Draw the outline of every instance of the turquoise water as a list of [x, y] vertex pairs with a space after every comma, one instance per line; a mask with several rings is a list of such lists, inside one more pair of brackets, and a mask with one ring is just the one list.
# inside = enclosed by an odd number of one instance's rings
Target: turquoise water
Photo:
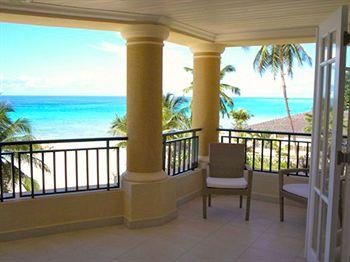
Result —
[[[20, 117], [24, 117], [30, 120], [35, 137], [39, 139], [74, 138], [109, 136], [108, 131], [111, 122], [116, 114], [123, 115], [126, 113], [126, 97], [112, 97], [56, 96], [0, 96], [0, 101], [5, 101], [11, 103], [16, 111], [10, 116], [14, 119]], [[283, 100], [279, 98], [255, 98], [239, 97], [234, 99], [235, 109], [244, 108], [255, 116], [249, 122], [254, 123], [285, 116], [285, 112]], [[312, 107], [312, 99], [307, 98], [298, 99], [294, 98], [289, 100], [291, 110], [293, 114], [310, 111]], [[221, 119], [220, 124], [224, 127], [231, 127], [230, 121], [226, 119]]]

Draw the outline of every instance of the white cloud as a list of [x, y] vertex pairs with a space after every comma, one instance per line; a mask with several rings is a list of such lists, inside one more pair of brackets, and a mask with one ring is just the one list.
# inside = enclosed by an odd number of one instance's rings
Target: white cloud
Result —
[[177, 95], [183, 95], [183, 89], [189, 85], [193, 78], [192, 75], [184, 70], [185, 66], [189, 67], [193, 67], [193, 56], [188, 47], [166, 42], [164, 46], [164, 51], [163, 58], [164, 56], [163, 67], [163, 93], [173, 93]]
[[109, 41], [104, 41], [96, 45], [88, 45], [91, 47], [97, 50], [110, 53], [122, 54], [126, 54], [126, 46], [124, 45], [120, 45], [115, 43], [107, 42]]
[[1, 92], [5, 95], [17, 94], [36, 95], [118, 95], [126, 95], [126, 70], [123, 68], [91, 68], [87, 67], [76, 71], [53, 73], [45, 76], [33, 75], [22, 75], [17, 78], [6, 78], [1, 81]]
[[[100, 58], [97, 53], [97, 59], [90, 62], [72, 61], [75, 63], [59, 64], [52, 68], [44, 65], [40, 70], [26, 71], [22, 74], [17, 74], [8, 75], [0, 74], [0, 92], [4, 94], [45, 95], [126, 95], [126, 44], [104, 41], [90, 46], [90, 48], [111, 54]], [[240, 48], [227, 48], [222, 57], [222, 66], [233, 64], [237, 71], [226, 76], [224, 82], [241, 88], [241, 96], [248, 97], [282, 97], [279, 80], [275, 81], [270, 73], [266, 73], [261, 77], [252, 67], [256, 46], [247, 51]], [[191, 74], [184, 71], [184, 66], [193, 67], [193, 56], [188, 47], [166, 42], [163, 51], [163, 93], [169, 92], [178, 95], [183, 95], [183, 89], [189, 85], [193, 78]], [[313, 68], [305, 66], [301, 68], [296, 67], [293, 80], [287, 78], [288, 97], [313, 97]]]

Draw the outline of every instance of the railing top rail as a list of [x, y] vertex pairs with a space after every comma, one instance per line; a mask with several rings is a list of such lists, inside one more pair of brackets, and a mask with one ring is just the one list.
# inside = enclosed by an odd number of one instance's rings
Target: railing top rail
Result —
[[201, 128], [194, 128], [196, 129], [191, 129], [176, 131], [165, 132], [163, 133], [163, 137], [167, 137], [168, 136], [182, 134], [186, 133], [190, 133], [200, 131], [203, 129]]
[[248, 130], [233, 129], [219, 128], [216, 130], [221, 131], [229, 131], [234, 132], [249, 133], [253, 133], [270, 134], [276, 134], [285, 135], [302, 136], [310, 136], [311, 138], [311, 133], [304, 133], [294, 132], [296, 133], [290, 132], [273, 131], [257, 130], [246, 129]]
[[97, 138], [87, 138], [67, 139], [61, 139], [41, 140], [30, 140], [24, 141], [26, 140], [20, 141], [19, 141], [0, 142], [0, 147], [4, 146], [17, 145], [25, 145], [30, 144], [28, 145], [41, 144], [50, 144], [61, 143], [80, 142], [91, 142], [110, 141], [124, 141], [129, 139], [126, 137], [99, 137]]

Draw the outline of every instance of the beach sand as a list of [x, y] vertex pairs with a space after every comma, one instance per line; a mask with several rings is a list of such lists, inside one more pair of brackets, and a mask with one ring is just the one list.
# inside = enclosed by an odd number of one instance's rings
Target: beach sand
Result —
[[[97, 180], [99, 180], [99, 184], [103, 187], [107, 185], [107, 151], [105, 148], [106, 142], [86, 142], [82, 143], [66, 143], [50, 145], [45, 145], [45, 148], [55, 152], [55, 163], [56, 168], [54, 168], [54, 152], [44, 152], [44, 162], [48, 170], [44, 171], [38, 166], [34, 167], [33, 172], [33, 177], [40, 187], [40, 193], [44, 187], [47, 192], [53, 191], [56, 177], [56, 191], [64, 191], [67, 185], [68, 190], [75, 190], [77, 186], [77, 180], [80, 191], [86, 189], [88, 183], [90, 188], [97, 188]], [[119, 182], [117, 163], [117, 155], [118, 153], [116, 149], [110, 149], [109, 152], [109, 181], [111, 186], [116, 186]], [[119, 174], [121, 175], [126, 169], [126, 148], [119, 148]], [[21, 169], [25, 174], [30, 175], [30, 165], [21, 161]], [[37, 153], [32, 155], [38, 159], [42, 159], [42, 153]], [[115, 146], [116, 142], [112, 141], [111, 147]], [[66, 162], [65, 157], [64, 149], [68, 150], [66, 154]], [[98, 160], [97, 157], [97, 148], [101, 148], [98, 153]], [[76, 148], [78, 158], [76, 161]], [[85, 153], [88, 152], [88, 159]]]

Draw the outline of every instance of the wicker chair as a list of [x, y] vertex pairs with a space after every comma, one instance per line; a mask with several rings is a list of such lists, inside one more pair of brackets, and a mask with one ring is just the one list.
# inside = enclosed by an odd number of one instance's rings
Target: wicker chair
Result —
[[309, 169], [283, 169], [279, 171], [279, 192], [280, 214], [280, 221], [283, 222], [284, 220], [284, 198], [288, 198], [298, 202], [306, 205], [308, 200], [308, 183], [289, 184], [285, 184], [284, 181], [284, 176], [293, 173], [301, 172], [306, 173], [308, 173]]
[[207, 218], [207, 199], [209, 207], [211, 204], [211, 194], [240, 195], [240, 209], [242, 206], [243, 195], [247, 197], [245, 220], [249, 220], [250, 204], [252, 185], [252, 170], [246, 167], [248, 170], [248, 183], [244, 177], [245, 163], [244, 165], [245, 148], [243, 144], [236, 144], [214, 143], [210, 144], [209, 161], [209, 165], [208, 174], [203, 174], [203, 188], [202, 192], [203, 202], [203, 218]]

